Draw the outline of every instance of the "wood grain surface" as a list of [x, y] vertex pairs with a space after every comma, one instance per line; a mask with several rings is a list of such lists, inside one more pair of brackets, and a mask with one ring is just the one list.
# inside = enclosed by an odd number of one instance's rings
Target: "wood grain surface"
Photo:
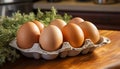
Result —
[[53, 60], [46, 60], [42, 59], [36, 60], [32, 58], [28, 58], [23, 56], [15, 61], [14, 63], [8, 62], [3, 65], [0, 69], [120, 69], [120, 31], [108, 30], [100, 30], [100, 32], [101, 36], [105, 36], [111, 39], [111, 43], [95, 49], [92, 53], [89, 53], [85, 55], [80, 54], [77, 56], [72, 57], [60, 58], [59, 57]]

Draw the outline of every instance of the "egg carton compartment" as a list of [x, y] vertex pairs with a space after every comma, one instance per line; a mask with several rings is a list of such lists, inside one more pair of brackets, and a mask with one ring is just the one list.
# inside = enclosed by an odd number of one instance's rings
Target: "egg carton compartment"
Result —
[[87, 39], [85, 40], [83, 45], [79, 48], [74, 48], [68, 43], [70, 42], [63, 42], [62, 47], [59, 49], [55, 51], [49, 52], [44, 50], [40, 47], [39, 43], [33, 43], [35, 44], [31, 47], [33, 48], [26, 49], [22, 49], [17, 46], [16, 39], [12, 40], [9, 44], [10, 46], [15, 48], [20, 51], [21, 51], [22, 54], [27, 57], [38, 59], [42, 58], [47, 60], [51, 60], [57, 58], [59, 56], [62, 58], [64, 58], [68, 56], [76, 56], [80, 54], [80, 53], [83, 54], [87, 54], [88, 52], [92, 52], [95, 48], [103, 46], [106, 44], [110, 43], [111, 42], [109, 38], [101, 36], [100, 41], [96, 44], [95, 44], [89, 39]]

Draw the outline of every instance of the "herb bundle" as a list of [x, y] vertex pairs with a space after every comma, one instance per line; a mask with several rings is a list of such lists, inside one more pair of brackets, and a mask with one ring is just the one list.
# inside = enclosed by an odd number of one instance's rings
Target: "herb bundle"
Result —
[[0, 65], [1, 65], [7, 61], [14, 61], [17, 57], [18, 59], [19, 55], [16, 51], [17, 50], [9, 46], [10, 41], [14, 39], [16, 36], [17, 31], [20, 26], [25, 23], [29, 21], [36, 20], [40, 21], [40, 22], [44, 23], [45, 26], [49, 25], [49, 23], [53, 20], [57, 18], [65, 20], [67, 22], [70, 20], [71, 16], [72, 15], [68, 15], [66, 12], [63, 16], [59, 14], [58, 14], [56, 9], [53, 7], [52, 6], [51, 11], [41, 12], [38, 8], [38, 10], [37, 14], [36, 14], [32, 12], [31, 12], [28, 14], [23, 14], [25, 13], [21, 14], [19, 11], [15, 13], [10, 17], [6, 16], [4, 17], [0, 17]]

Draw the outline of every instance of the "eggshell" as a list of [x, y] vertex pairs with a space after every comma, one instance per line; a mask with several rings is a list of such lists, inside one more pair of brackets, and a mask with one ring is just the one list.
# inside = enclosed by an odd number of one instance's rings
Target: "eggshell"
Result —
[[83, 20], [85, 19], [83, 19], [79, 17], [75, 17], [73, 18], [68, 22], [70, 23], [74, 23], [78, 24], [85, 21]]
[[53, 51], [57, 50], [61, 47], [63, 40], [63, 36], [61, 31], [58, 27], [53, 25], [50, 25], [46, 27], [46, 29], [45, 27], [41, 33], [41, 35], [39, 41], [40, 44], [43, 49], [47, 51]]
[[56, 19], [52, 21], [51, 21], [50, 25], [55, 25], [56, 26], [61, 30], [66, 24], [66, 22], [64, 20], [60, 19]]
[[34, 45], [32, 44], [39, 42], [39, 38], [40, 34], [39, 28], [32, 22], [28, 22], [24, 24], [19, 28], [19, 30], [17, 32], [17, 36], [16, 37], [18, 46], [21, 48], [25, 49], [30, 48]]
[[[50, 25], [54, 25], [57, 26], [61, 31], [63, 27], [67, 24], [64, 20], [60, 19], [56, 19], [52, 21], [51, 20]], [[67, 41], [64, 39], [63, 37], [63, 41]]]
[[85, 39], [90, 39], [94, 42], [92, 43], [97, 43], [99, 41], [100, 37], [99, 31], [98, 30], [96, 26], [92, 23], [88, 21], [84, 21], [84, 22], [78, 24], [82, 29], [84, 33], [85, 37]]
[[44, 28], [44, 24], [43, 24], [40, 22], [36, 20], [33, 20], [33, 23], [35, 23], [39, 29], [40, 31], [41, 32]]
[[64, 38], [68, 41], [71, 45], [72, 46], [76, 48], [77, 48], [81, 47], [84, 41], [84, 35], [82, 29], [77, 25], [73, 23], [71, 23], [67, 24], [65, 27], [64, 26], [62, 30]]

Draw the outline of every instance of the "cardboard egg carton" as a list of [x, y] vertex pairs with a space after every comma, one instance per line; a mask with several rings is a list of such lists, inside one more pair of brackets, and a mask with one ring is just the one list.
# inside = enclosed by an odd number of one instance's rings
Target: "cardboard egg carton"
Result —
[[55, 51], [49, 52], [44, 50], [40, 47], [39, 43], [33, 43], [35, 44], [31, 47], [33, 48], [26, 49], [22, 49], [17, 46], [16, 39], [12, 40], [9, 44], [11, 46], [15, 48], [20, 51], [21, 51], [21, 52], [24, 56], [33, 58], [38, 59], [43, 58], [47, 60], [51, 60], [57, 58], [59, 56], [62, 58], [64, 58], [68, 56], [76, 56], [80, 54], [80, 53], [83, 54], [87, 54], [88, 52], [92, 52], [95, 48], [103, 46], [106, 44], [110, 43], [111, 42], [109, 38], [101, 36], [100, 41], [96, 44], [95, 44], [89, 39], [87, 39], [85, 40], [83, 45], [79, 48], [74, 48], [68, 43], [70, 42], [63, 42], [62, 47], [59, 49]]

